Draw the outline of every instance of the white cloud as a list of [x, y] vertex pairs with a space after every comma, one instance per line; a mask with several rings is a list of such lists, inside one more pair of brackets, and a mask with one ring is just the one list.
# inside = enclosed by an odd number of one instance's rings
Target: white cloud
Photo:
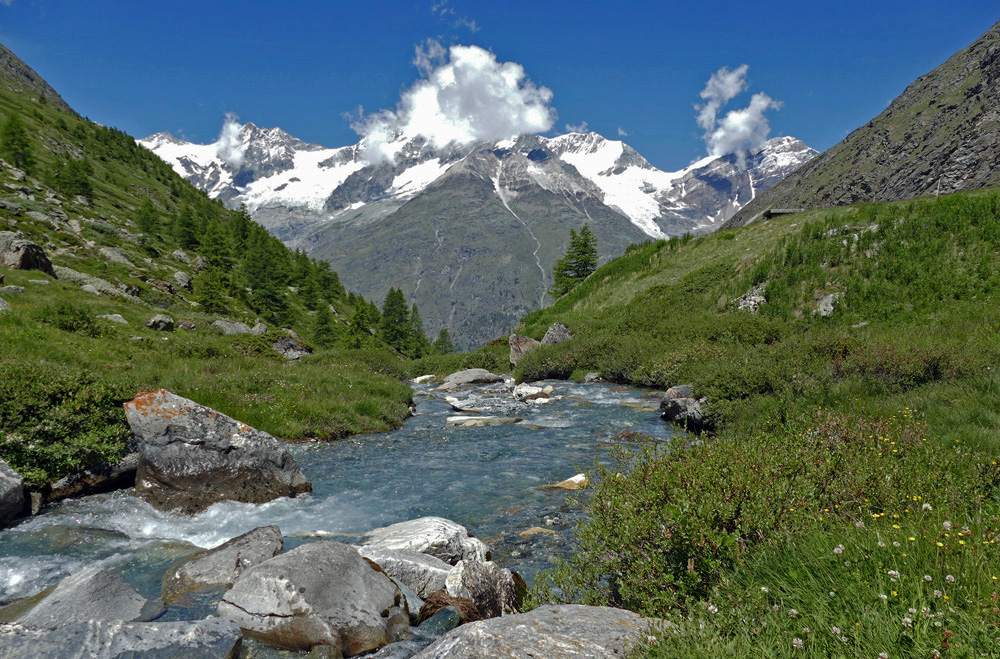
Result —
[[527, 133], [550, 131], [557, 113], [550, 105], [553, 95], [552, 91], [529, 80], [522, 65], [512, 62], [499, 62], [494, 54], [477, 46], [452, 46], [446, 51], [438, 42], [430, 41], [418, 50], [414, 62], [422, 76], [410, 88], [403, 92], [395, 110], [386, 110], [367, 116], [360, 115], [351, 125], [364, 139], [365, 157], [372, 162], [391, 158], [405, 139], [421, 136], [438, 149], [451, 144], [467, 144], [478, 141], [505, 139]]
[[578, 125], [565, 124], [565, 128], [568, 133], [587, 133], [589, 130], [588, 122], [583, 121]]
[[734, 70], [723, 67], [713, 74], [700, 95], [707, 103], [694, 106], [699, 112], [696, 123], [705, 131], [704, 138], [709, 154], [716, 156], [736, 154], [740, 168], [745, 166], [747, 153], [760, 148], [768, 138], [770, 127], [765, 111], [780, 109], [783, 104], [762, 92], [753, 95], [748, 106], [742, 109], [729, 111], [719, 120], [718, 113], [728, 102], [747, 89], [746, 76], [749, 66], [744, 64]]
[[216, 143], [216, 153], [232, 169], [238, 169], [242, 166], [244, 156], [240, 133], [243, 127], [238, 120], [238, 116], [231, 112], [225, 115], [225, 121]]
[[470, 32], [475, 33], [481, 30], [481, 29], [477, 24], [475, 20], [471, 20], [464, 16], [455, 21], [455, 27], [464, 27], [469, 28]]
[[621, 127], [617, 127], [617, 135], [622, 138], [631, 136], [629, 135], [631, 134]]

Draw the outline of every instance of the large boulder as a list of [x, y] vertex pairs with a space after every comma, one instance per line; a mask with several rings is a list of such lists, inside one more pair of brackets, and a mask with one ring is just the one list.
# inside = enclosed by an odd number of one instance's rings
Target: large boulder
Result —
[[530, 612], [470, 623], [456, 628], [416, 655], [413, 659], [528, 659], [534, 657], [549, 659], [605, 659], [612, 657], [624, 656], [628, 648], [646, 635], [652, 621], [629, 611], [607, 607], [593, 607], [578, 605], [544, 605]]
[[156, 331], [173, 331], [174, 327], [174, 319], [165, 314], [156, 314], [145, 323], [146, 327]]
[[444, 518], [430, 516], [402, 522], [373, 530], [362, 536], [361, 543], [383, 548], [409, 550], [434, 556], [453, 566], [460, 560], [472, 560], [485, 561], [490, 559], [490, 550], [486, 544], [470, 535], [465, 527], [453, 521]]
[[4, 527], [11, 521], [24, 513], [26, 509], [23, 478], [4, 461], [0, 458], [0, 528]]
[[249, 569], [238, 578], [232, 588], [224, 594], [218, 607], [219, 615], [235, 620], [245, 632], [270, 644], [298, 651], [320, 645], [333, 646], [348, 656], [376, 649], [399, 638], [408, 628], [409, 616], [403, 605], [403, 595], [394, 582], [374, 565], [362, 558], [354, 547], [336, 542], [325, 541], [302, 545]]
[[220, 319], [213, 322], [212, 326], [220, 330], [224, 335], [252, 334], [252, 329], [244, 323], [233, 321], [226, 319]]
[[492, 561], [463, 560], [457, 563], [446, 578], [446, 592], [452, 597], [467, 598], [476, 604], [480, 617], [484, 619], [513, 614], [517, 613], [520, 607], [520, 596], [512, 572], [508, 569], [502, 568]]
[[450, 375], [445, 378], [443, 383], [442, 388], [454, 388], [459, 386], [477, 384], [487, 384], [505, 381], [503, 376], [494, 374], [485, 369], [479, 368], [474, 368], [456, 372]]
[[311, 491], [311, 484], [299, 469], [294, 459], [272, 436], [195, 402], [162, 389], [141, 394], [124, 405], [127, 419], [140, 450], [135, 490], [156, 507], [194, 513], [222, 500], [262, 503], [283, 496], [294, 496]]
[[358, 552], [365, 558], [377, 563], [386, 574], [399, 583], [405, 585], [422, 598], [434, 592], [445, 588], [447, 578], [453, 567], [438, 557], [408, 549], [395, 549], [378, 546], [365, 545], [358, 548]]
[[91, 566], [64, 579], [54, 586], [32, 597], [17, 601], [0, 609], [0, 622], [16, 622], [32, 629], [56, 629], [72, 623], [92, 621], [113, 621], [136, 622], [152, 620], [163, 613], [164, 608], [161, 602], [147, 599], [140, 594], [120, 576], [96, 566]]
[[549, 327], [541, 342], [542, 345], [555, 345], [571, 339], [573, 337], [572, 333], [566, 326], [561, 323], [556, 322]]
[[46, 502], [54, 502], [70, 498], [114, 491], [134, 487], [139, 458], [138, 453], [131, 453], [117, 463], [113, 464], [108, 463], [95, 466], [89, 469], [65, 477], [53, 484], [45, 497]]
[[21, 238], [16, 233], [7, 231], [0, 231], [0, 266], [24, 270], [39, 270], [51, 276], [56, 277], [52, 264], [41, 247], [35, 243]]
[[167, 601], [187, 593], [212, 587], [231, 587], [238, 577], [248, 569], [278, 555], [283, 550], [283, 538], [278, 526], [258, 527], [215, 548], [204, 551], [182, 560], [166, 571], [162, 581], [161, 598]]
[[679, 385], [669, 388], [659, 405], [660, 415], [665, 421], [679, 425], [692, 432], [699, 433], [711, 429], [712, 425], [710, 420], [705, 416], [703, 406], [708, 402], [705, 397], [695, 398], [690, 385]]
[[510, 353], [509, 360], [511, 364], [516, 366], [518, 362], [526, 353], [539, 347], [542, 344], [536, 340], [529, 337], [515, 334], [510, 334], [509, 339]]
[[242, 633], [235, 623], [227, 619], [212, 618], [196, 621], [162, 622], [123, 622], [93, 621], [73, 623], [55, 630], [32, 629], [20, 624], [0, 624], [0, 659], [23, 659], [28, 657], [106, 659], [235, 659], [240, 656]]
[[271, 348], [280, 354], [286, 359], [291, 360], [296, 360], [304, 356], [312, 353], [312, 349], [289, 336], [279, 338], [271, 343]]

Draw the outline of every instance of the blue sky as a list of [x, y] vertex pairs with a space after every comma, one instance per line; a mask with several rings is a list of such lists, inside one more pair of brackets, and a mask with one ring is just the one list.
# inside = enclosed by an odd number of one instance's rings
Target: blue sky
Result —
[[359, 138], [344, 115], [362, 106], [366, 113], [393, 108], [420, 75], [414, 63], [415, 47], [432, 38], [445, 46], [475, 45], [493, 52], [499, 62], [518, 62], [534, 84], [548, 88], [558, 117], [548, 135], [583, 123], [610, 138], [619, 134], [660, 169], [678, 169], [707, 154], [702, 129], [696, 123], [698, 96], [716, 70], [747, 64], [746, 89], [719, 112], [746, 107], [752, 94], [763, 92], [783, 105], [767, 111], [772, 135], [793, 135], [824, 151], [879, 112], [912, 81], [972, 42], [1000, 19], [1000, 8], [992, 2], [948, 2], [878, 0], [833, 2], [559, 2], [423, 0], [351, 2], [115, 2], [108, 0], [0, 0], [0, 41], [46, 78], [78, 112], [139, 137], [163, 130], [199, 142], [215, 141], [227, 111], [262, 126], [280, 126], [299, 138], [329, 146], [352, 144]]

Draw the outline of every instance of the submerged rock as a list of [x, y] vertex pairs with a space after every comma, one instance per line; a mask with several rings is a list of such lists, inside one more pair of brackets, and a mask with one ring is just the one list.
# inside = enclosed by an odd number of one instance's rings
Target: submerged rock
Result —
[[587, 487], [589, 483], [586, 474], [581, 473], [555, 484], [542, 486], [544, 489], [555, 489], [571, 491], [575, 491]]
[[604, 659], [615, 656], [624, 656], [629, 647], [646, 635], [652, 621], [629, 611], [607, 607], [593, 607], [578, 605], [545, 605], [530, 612], [466, 624], [453, 630], [416, 655], [414, 659], [526, 659], [530, 657], [543, 657], [547, 659]]
[[485, 561], [490, 559], [490, 551], [487, 545], [469, 534], [465, 527], [453, 521], [444, 518], [431, 516], [406, 521], [372, 530], [361, 537], [361, 544], [384, 548], [410, 550], [434, 556], [452, 566], [461, 560], [474, 560]]
[[239, 656], [242, 643], [242, 633], [237, 625], [230, 620], [211, 618], [207, 620], [171, 622], [125, 622], [93, 621], [73, 623], [55, 630], [42, 630], [32, 629], [20, 624], [0, 624], [0, 659], [49, 658], [122, 659], [235, 659]]
[[283, 538], [278, 526], [267, 526], [258, 528], [232, 539], [216, 548], [203, 551], [179, 562], [165, 572], [162, 582], [161, 598], [171, 600], [186, 593], [212, 587], [231, 587], [238, 577], [248, 569], [277, 555], [283, 550]]
[[354, 547], [340, 543], [325, 541], [303, 545], [251, 568], [238, 578], [232, 588], [224, 594], [219, 606], [219, 614], [235, 621], [248, 633], [268, 643], [289, 649], [307, 649], [319, 645], [334, 646], [347, 657], [376, 649], [399, 638], [409, 626], [409, 616], [402, 606], [402, 593], [392, 580], [361, 557]]
[[446, 426], [480, 427], [491, 426], [495, 426], [521, 422], [522, 418], [491, 416], [451, 416], [447, 418]]
[[121, 577], [97, 566], [92, 566], [64, 579], [54, 586], [32, 597], [21, 600], [0, 609], [0, 621], [19, 623], [31, 629], [56, 629], [72, 623], [94, 621], [112, 622], [116, 621], [135, 622], [152, 620], [163, 613], [164, 607], [160, 601], [146, 599]]
[[136, 491], [156, 507], [163, 509], [179, 508], [182, 512], [195, 513], [221, 500], [234, 500], [251, 503], [262, 503], [283, 496], [294, 496], [311, 491], [311, 484], [299, 469], [294, 459], [272, 436], [195, 402], [161, 389], [154, 392], [142, 393], [125, 405], [126, 418], [140, 447], [140, 457], [136, 480]]

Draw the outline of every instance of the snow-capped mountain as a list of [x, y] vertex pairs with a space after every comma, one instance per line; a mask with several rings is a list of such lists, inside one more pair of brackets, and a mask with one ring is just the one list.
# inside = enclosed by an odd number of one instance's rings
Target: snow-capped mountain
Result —
[[592, 133], [572, 133], [553, 138], [527, 135], [512, 139], [436, 150], [419, 137], [398, 136], [390, 145], [394, 160], [369, 163], [365, 143], [333, 149], [303, 142], [277, 128], [263, 129], [249, 123], [211, 145], [189, 144], [162, 132], [139, 141], [195, 185], [232, 206], [245, 204], [254, 218], [289, 245], [331, 262], [349, 288], [379, 301], [390, 287], [399, 287], [419, 304], [429, 334], [445, 326], [461, 346], [481, 342], [502, 333], [525, 313], [545, 303], [553, 265], [565, 249], [570, 229], [590, 223], [604, 259], [620, 254], [631, 242], [715, 229], [761, 191], [781, 180], [817, 153], [795, 138], [772, 138], [741, 167], [735, 156], [707, 157], [676, 173], [658, 170], [627, 144]]

